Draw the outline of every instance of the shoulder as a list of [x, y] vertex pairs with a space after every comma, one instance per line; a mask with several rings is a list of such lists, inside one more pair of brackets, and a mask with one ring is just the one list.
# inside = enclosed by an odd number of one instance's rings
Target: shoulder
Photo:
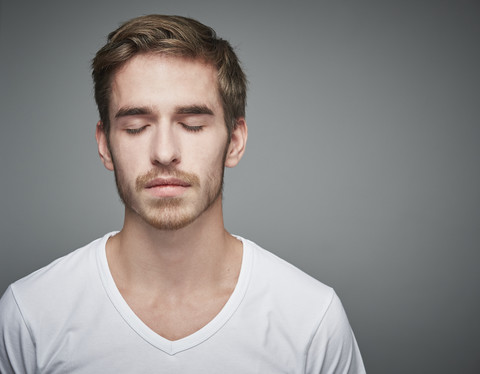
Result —
[[21, 295], [28, 294], [36, 295], [41, 294], [46, 297], [46, 292], [59, 291], [63, 290], [70, 284], [83, 281], [89, 278], [91, 265], [95, 263], [96, 252], [102, 244], [105, 239], [105, 237], [93, 241], [86, 245], [73, 251], [66, 255], [55, 260], [42, 268], [15, 282], [11, 286], [13, 293]]
[[251, 241], [243, 239], [244, 244], [252, 253], [253, 261], [252, 270], [252, 277], [261, 283], [275, 291], [293, 298], [298, 301], [302, 299], [306, 300], [310, 303], [314, 300], [323, 304], [329, 304], [332, 300], [334, 293], [332, 288], [309, 275], [292, 264], [286, 261], [269, 251], [263, 248]]
[[10, 302], [14, 301], [19, 311], [27, 321], [39, 321], [43, 318], [47, 320], [59, 306], [71, 307], [81, 299], [83, 289], [86, 293], [92, 284], [99, 277], [96, 264], [96, 254], [108, 236], [96, 240], [85, 246], [75, 250], [67, 255], [56, 260], [46, 266], [11, 284], [4, 297], [4, 303], [9, 300]]
[[258, 305], [269, 310], [270, 315], [275, 316], [286, 326], [291, 325], [290, 328], [299, 331], [303, 329], [307, 335], [311, 334], [312, 330], [317, 328], [329, 309], [336, 296], [333, 289], [302, 271], [293, 265], [248, 240], [243, 239], [244, 247], [251, 255], [251, 268], [250, 283], [248, 289], [248, 298], [259, 300]]
[[50, 355], [49, 348], [62, 346], [69, 338], [67, 332], [82, 325], [82, 310], [89, 309], [94, 310], [90, 297], [92, 292], [101, 292], [102, 288], [97, 269], [97, 255], [110, 234], [106, 236], [74, 251], [10, 285], [0, 300], [0, 372], [10, 373], [17, 372], [38, 372], [37, 365], [46, 365]]
[[340, 372], [351, 373], [364, 373], [363, 365], [356, 341], [340, 299], [332, 288], [315, 279], [293, 265], [248, 240], [242, 239], [245, 249], [251, 253], [252, 261], [250, 282], [246, 298], [251, 309], [255, 309], [255, 315], [257, 319], [267, 321], [271, 331], [277, 331], [281, 337], [289, 337], [289, 341], [293, 341], [296, 348], [301, 347], [302, 356], [306, 358], [304, 371], [308, 373], [319, 373], [328, 372], [333, 367], [342, 368]]

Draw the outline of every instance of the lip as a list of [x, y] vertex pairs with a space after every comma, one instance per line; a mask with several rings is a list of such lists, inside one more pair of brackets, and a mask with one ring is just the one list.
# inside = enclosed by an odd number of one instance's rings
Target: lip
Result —
[[157, 187], [190, 187], [190, 184], [187, 182], [177, 178], [156, 178], [146, 183], [145, 188], [149, 189]]
[[178, 197], [182, 196], [187, 189], [192, 185], [182, 179], [166, 177], [168, 178], [156, 178], [150, 181], [145, 184], [145, 189], [153, 196], [157, 198], [171, 198]]

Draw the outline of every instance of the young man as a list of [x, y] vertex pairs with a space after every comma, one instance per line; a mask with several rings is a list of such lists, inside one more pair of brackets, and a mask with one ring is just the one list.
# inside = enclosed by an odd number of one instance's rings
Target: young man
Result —
[[151, 15], [131, 20], [109, 35], [108, 42], [97, 54], [92, 63], [96, 99], [100, 115], [96, 135], [100, 157], [106, 168], [114, 172], [119, 194], [125, 206], [124, 226], [120, 232], [110, 233], [10, 286], [0, 301], [0, 373], [364, 373], [362, 359], [342, 306], [334, 291], [246, 239], [230, 235], [224, 228], [222, 212], [223, 167], [234, 167], [243, 155], [247, 138], [245, 117], [246, 79], [229, 43], [216, 37], [214, 31], [194, 20], [181, 17]]

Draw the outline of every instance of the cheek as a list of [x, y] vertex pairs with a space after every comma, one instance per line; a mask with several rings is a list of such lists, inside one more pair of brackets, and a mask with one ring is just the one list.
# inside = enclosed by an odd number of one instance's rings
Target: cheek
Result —
[[123, 146], [112, 146], [111, 151], [112, 159], [114, 163], [114, 167], [117, 173], [123, 177], [125, 177], [126, 172], [135, 172], [140, 162], [135, 153], [135, 149], [133, 147]]
[[220, 167], [224, 167], [223, 162], [224, 164], [225, 154], [227, 147], [225, 143], [218, 144], [219, 143], [206, 147], [204, 147], [200, 154], [201, 156], [202, 164], [207, 165], [211, 169], [216, 170]]
[[224, 150], [222, 146], [221, 148], [211, 149], [213, 148], [208, 149], [204, 148], [198, 153], [193, 163], [188, 166], [185, 163], [184, 167], [179, 168], [186, 171], [191, 171], [195, 173], [202, 181], [202, 179], [208, 184], [216, 183], [215, 181], [219, 180], [222, 176], [224, 166], [223, 162], [224, 158]]

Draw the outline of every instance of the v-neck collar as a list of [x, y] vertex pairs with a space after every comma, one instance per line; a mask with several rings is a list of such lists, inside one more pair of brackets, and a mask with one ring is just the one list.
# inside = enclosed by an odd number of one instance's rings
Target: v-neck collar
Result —
[[179, 352], [187, 350], [202, 343], [208, 339], [221, 329], [234, 313], [244, 298], [247, 289], [251, 271], [253, 258], [252, 249], [247, 240], [237, 236], [238, 239], [242, 241], [243, 247], [242, 263], [238, 279], [235, 288], [227, 302], [216, 316], [206, 325], [196, 332], [181, 339], [173, 341], [167, 339], [161, 336], [148, 327], [133, 311], [122, 296], [115, 283], [110, 271], [106, 255], [106, 243], [109, 238], [117, 233], [113, 232], [106, 235], [102, 238], [97, 251], [97, 263], [100, 275], [103, 285], [110, 300], [118, 312], [129, 326], [139, 335], [145, 340], [154, 346], [168, 354], [173, 355]]

